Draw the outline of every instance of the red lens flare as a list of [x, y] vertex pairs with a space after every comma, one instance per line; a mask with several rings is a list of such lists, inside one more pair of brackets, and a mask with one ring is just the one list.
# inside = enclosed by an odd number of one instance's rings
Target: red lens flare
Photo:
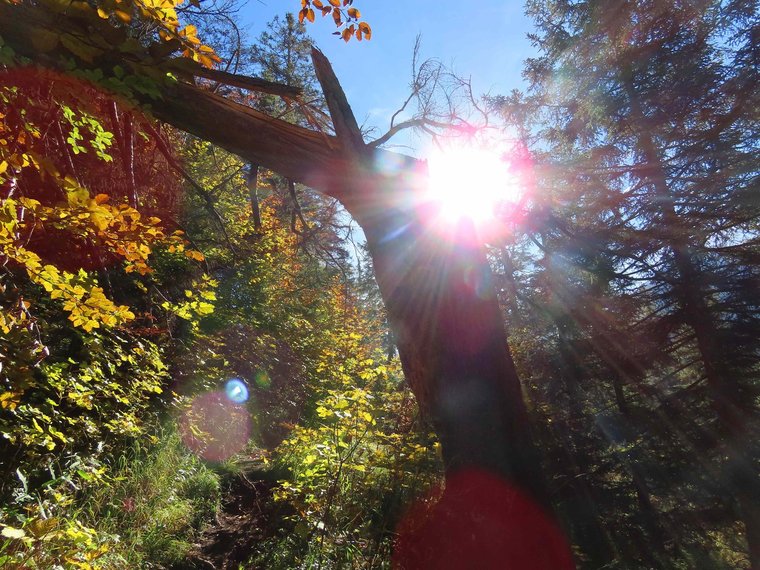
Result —
[[398, 538], [393, 558], [393, 567], [398, 570], [457, 570], [465, 568], [492, 569], [570, 570], [575, 568], [568, 544], [562, 532], [535, 502], [517, 488], [494, 474], [474, 469], [461, 471], [447, 476], [444, 493], [434, 492], [411, 507], [397, 528]]

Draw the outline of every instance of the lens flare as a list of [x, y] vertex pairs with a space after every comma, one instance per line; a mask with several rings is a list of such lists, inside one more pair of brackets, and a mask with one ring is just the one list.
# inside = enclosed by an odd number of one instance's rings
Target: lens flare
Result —
[[393, 568], [551, 568], [557, 570], [571, 570], [575, 567], [569, 545], [563, 533], [536, 502], [514, 485], [493, 473], [465, 468], [447, 476], [444, 490], [436, 489], [412, 505], [397, 527], [397, 541], [393, 559]]
[[518, 189], [506, 163], [497, 155], [485, 149], [464, 147], [433, 153], [428, 160], [430, 174], [429, 187], [431, 198], [440, 204], [440, 214], [446, 221], [455, 221], [464, 217], [476, 222], [481, 222], [493, 217], [499, 204], [504, 201], [515, 201]]
[[254, 382], [257, 388], [264, 390], [268, 390], [271, 386], [272, 382], [267, 372], [263, 370], [256, 371], [254, 378]]
[[248, 388], [242, 380], [235, 378], [226, 382], [225, 387], [225, 393], [228, 399], [234, 403], [241, 404], [247, 401], [249, 396]]
[[184, 445], [196, 455], [210, 461], [223, 461], [242, 451], [250, 439], [251, 431], [251, 419], [246, 407], [230, 401], [228, 394], [220, 390], [195, 396], [190, 406], [184, 410], [179, 419], [179, 432]]
[[444, 140], [440, 146], [428, 152], [428, 183], [425, 197], [428, 204], [432, 206], [429, 221], [433, 227], [438, 227], [444, 234], [465, 220], [473, 226], [480, 237], [496, 237], [515, 224], [529, 193], [532, 174], [532, 162], [526, 150], [513, 141], [487, 140], [484, 134], [470, 138], [454, 137]]
[[464, 276], [463, 274], [464, 283], [471, 293], [473, 293], [482, 299], [486, 299], [492, 289], [492, 276], [487, 266], [479, 266], [472, 264], [464, 268]]

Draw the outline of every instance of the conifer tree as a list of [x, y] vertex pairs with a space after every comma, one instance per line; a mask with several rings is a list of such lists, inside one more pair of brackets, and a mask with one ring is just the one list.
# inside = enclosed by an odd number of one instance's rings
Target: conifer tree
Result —
[[[532, 105], [542, 113], [544, 149], [552, 164], [545, 178], [550, 195], [548, 220], [562, 219], [559, 229], [574, 252], [575, 263], [594, 273], [607, 272], [612, 289], [637, 301], [638, 320], [617, 326], [633, 337], [643, 331], [658, 338], [661, 352], [638, 364], [645, 377], [636, 383], [643, 391], [655, 387], [662, 397], [690, 398], [689, 419], [670, 418], [691, 435], [682, 435], [681, 445], [697, 449], [721, 470], [716, 482], [703, 480], [695, 496], [716, 485], [745, 525], [752, 567], [760, 566], [760, 515], [754, 499], [760, 492], [756, 447], [758, 343], [757, 295], [748, 284], [757, 282], [757, 235], [758, 205], [746, 197], [757, 192], [756, 137], [756, 96], [745, 80], [757, 75], [757, 58], [750, 45], [756, 9], [746, 3], [688, 2], [529, 2], [528, 9], [539, 31], [532, 37], [542, 55], [528, 62], [526, 72], [533, 94]], [[603, 352], [617, 369], [626, 360], [609, 346]]]

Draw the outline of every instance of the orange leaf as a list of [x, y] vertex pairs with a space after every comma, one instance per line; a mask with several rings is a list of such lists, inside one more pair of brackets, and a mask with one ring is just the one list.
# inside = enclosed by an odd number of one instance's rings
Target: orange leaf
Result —
[[333, 18], [335, 22], [336, 26], [340, 26], [342, 22], [340, 10], [338, 8], [334, 8], [333, 11]]
[[349, 41], [352, 35], [352, 30], [348, 28], [347, 28], [343, 31], [342, 35], [342, 39], [346, 42]]
[[329, 0], [329, 1], [332, 6], [339, 7], [341, 6], [340, 0]]
[[356, 19], [360, 18], [361, 15], [359, 10], [355, 8], [351, 7], [347, 11], [349, 17], [352, 18]]
[[312, 5], [319, 9], [323, 8], [323, 3], [320, 1], [322, 0], [313, 0]]
[[372, 33], [370, 26], [365, 22], [363, 22], [359, 24], [359, 29], [363, 32], [364, 36], [364, 39], [369, 40], [371, 39]]
[[127, 24], [131, 23], [132, 17], [130, 13], [126, 11], [116, 9], [115, 14], [116, 16], [122, 23]]
[[309, 22], [314, 22], [315, 18], [315, 14], [313, 9], [309, 8], [307, 13], [306, 16]]

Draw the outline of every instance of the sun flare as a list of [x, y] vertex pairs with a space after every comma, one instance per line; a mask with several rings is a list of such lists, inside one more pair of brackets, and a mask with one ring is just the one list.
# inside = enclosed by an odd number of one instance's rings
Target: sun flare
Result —
[[494, 219], [500, 208], [519, 203], [522, 193], [522, 185], [510, 167], [510, 162], [503, 151], [496, 145], [490, 147], [483, 144], [472, 144], [459, 141], [441, 148], [437, 148], [428, 155], [429, 180], [428, 185], [428, 199], [438, 205], [438, 213], [443, 222], [453, 222], [467, 218], [478, 224], [484, 223]]

